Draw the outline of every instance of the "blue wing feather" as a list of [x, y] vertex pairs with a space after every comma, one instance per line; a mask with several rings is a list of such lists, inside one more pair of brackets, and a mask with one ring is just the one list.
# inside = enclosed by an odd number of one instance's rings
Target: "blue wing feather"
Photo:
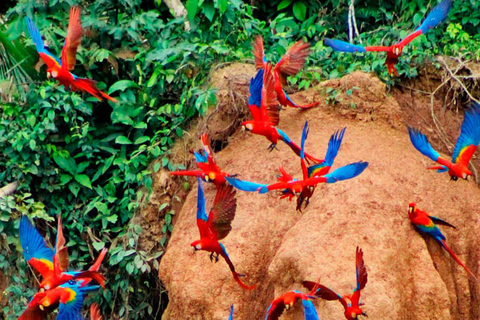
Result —
[[197, 199], [197, 219], [200, 219], [206, 222], [208, 221], [208, 217], [206, 213], [206, 206], [203, 188], [203, 184], [201, 178], [197, 177], [198, 188]]
[[56, 320], [84, 320], [83, 315], [82, 317], [81, 312], [83, 305], [84, 299], [87, 293], [91, 291], [97, 290], [100, 288], [97, 285], [91, 286], [80, 287], [80, 283], [74, 282], [73, 284], [67, 283], [60, 286], [60, 287], [68, 289], [75, 291], [75, 296], [74, 300], [69, 301], [65, 303], [61, 303], [59, 307], [59, 311]]
[[208, 163], [208, 159], [207, 156], [201, 154], [201, 153], [194, 151], [194, 156], [196, 160], [197, 163]]
[[232, 304], [230, 308], [230, 314], [228, 320], [233, 320], [234, 305]]
[[319, 318], [315, 308], [311, 300], [302, 299], [302, 303], [304, 308], [304, 312], [305, 320], [319, 320]]
[[240, 190], [248, 192], [254, 192], [259, 191], [259, 189], [268, 186], [265, 184], [261, 184], [253, 182], [245, 181], [234, 178], [229, 177], [225, 177], [225, 178], [231, 185]]
[[355, 177], [362, 173], [365, 170], [369, 163], [367, 162], [359, 161], [361, 162], [354, 163], [341, 167], [330, 173], [325, 175], [327, 179], [327, 183], [336, 183], [334, 182], [350, 179]]
[[23, 215], [21, 219], [20, 224], [19, 232], [20, 236], [20, 242], [23, 250], [23, 254], [24, 258], [28, 261], [32, 258], [41, 259], [47, 259], [53, 263], [53, 250], [47, 247], [43, 238], [29, 220], [27, 216]]
[[301, 159], [305, 159], [305, 155], [304, 150], [305, 142], [308, 136], [309, 130], [308, 125], [308, 121], [306, 121], [302, 132], [301, 146], [300, 157]]
[[255, 77], [251, 79], [250, 84], [250, 90], [249, 105], [254, 105], [260, 107], [261, 105], [262, 96], [263, 76], [264, 72], [263, 68], [259, 69]]
[[423, 34], [427, 33], [429, 29], [436, 27], [439, 24], [446, 18], [448, 14], [452, 4], [452, 0], [444, 0], [433, 8], [419, 27], [414, 31], [421, 30]]
[[425, 156], [429, 157], [432, 161], [437, 161], [437, 160], [440, 156], [438, 152], [433, 149], [425, 135], [421, 133], [418, 129], [407, 127], [410, 138], [411, 141], [415, 148]]
[[37, 52], [40, 53], [44, 53], [50, 56], [56, 60], [59, 65], [61, 65], [61, 61], [54, 55], [47, 50], [45, 49], [43, 41], [40, 33], [38, 29], [34, 23], [30, 18], [26, 17], [25, 18], [27, 25], [28, 30], [33, 41], [36, 47]]
[[364, 47], [359, 45], [355, 45], [339, 40], [325, 38], [324, 41], [325, 45], [332, 47], [335, 51], [348, 52], [366, 52], [366, 51]]
[[456, 143], [452, 157], [453, 163], [456, 163], [458, 157], [462, 149], [471, 145], [478, 146], [480, 141], [480, 104], [474, 102], [472, 107], [468, 110], [465, 113], [464, 121], [463, 121], [461, 129], [461, 133]]
[[282, 137], [282, 141], [286, 143], [287, 144], [289, 144], [293, 141], [286, 135], [287, 134], [278, 128], [275, 128], [278, 134]]

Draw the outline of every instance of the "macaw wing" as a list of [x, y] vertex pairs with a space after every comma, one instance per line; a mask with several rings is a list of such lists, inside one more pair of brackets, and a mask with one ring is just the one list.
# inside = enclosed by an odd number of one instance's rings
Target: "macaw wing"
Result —
[[310, 53], [310, 45], [302, 40], [295, 43], [282, 57], [275, 67], [273, 72], [277, 72], [280, 76], [280, 78], [282, 85], [286, 85], [286, 77], [296, 75], [304, 65], [306, 59]]
[[282, 189], [292, 189], [293, 185], [296, 183], [298, 183], [298, 181], [294, 180], [293, 181], [287, 182], [280, 182], [268, 185], [264, 185], [258, 190], [260, 194], [266, 193], [270, 191]]
[[271, 64], [267, 64], [267, 65], [264, 71], [262, 93], [261, 108], [263, 112], [268, 114], [268, 118], [271, 125], [277, 126], [279, 122], [279, 116], [280, 106], [274, 86], [274, 78], [272, 74], [271, 69], [272, 68]]
[[282, 314], [285, 308], [285, 304], [283, 299], [281, 298], [276, 298], [271, 304], [268, 308], [265, 320], [278, 320], [279, 318]]
[[[312, 281], [304, 281], [303, 280], [302, 285], [310, 291], [309, 295], [313, 295], [328, 301], [339, 300], [343, 298], [332, 290], [322, 285]], [[313, 293], [312, 292], [316, 287], [316, 291], [317, 292]]]
[[456, 228], [456, 227], [449, 223], [437, 217], [428, 215], [429, 218], [436, 224], [437, 224], [450, 227], [452, 228]]
[[38, 305], [32, 306], [28, 305], [24, 312], [22, 313], [18, 319], [19, 320], [46, 320], [48, 315], [48, 313], [45, 309], [41, 310]]
[[230, 308], [230, 312], [228, 320], [233, 320], [234, 305], [232, 304]]
[[262, 101], [262, 92], [264, 73], [264, 68], [258, 70], [255, 76], [250, 81], [250, 86], [249, 88], [250, 94], [248, 102], [249, 104], [249, 109], [251, 113], [254, 120], [257, 121], [268, 121], [267, 110], [261, 109]]
[[197, 224], [200, 234], [201, 238], [206, 238], [210, 237], [210, 233], [209, 233], [207, 224], [208, 222], [208, 217], [206, 213], [206, 206], [203, 188], [202, 180], [198, 177], [197, 178], [198, 189], [197, 198]]
[[330, 138], [326, 155], [324, 161], [320, 163], [308, 167], [308, 177], [311, 178], [316, 176], [320, 176], [325, 175], [333, 164], [334, 160], [338, 153], [338, 151], [341, 145], [344, 134], [346, 128], [344, 128], [335, 132]]
[[444, 158], [440, 157], [439, 153], [435, 150], [432, 147], [428, 141], [427, 137], [423, 134], [417, 129], [409, 127], [407, 127], [411, 142], [416, 149], [425, 156], [429, 157], [433, 161], [437, 162], [447, 167], [452, 167], [452, 163]]
[[[327, 183], [336, 183], [334, 182], [350, 179], [355, 177], [362, 173], [370, 163], [361, 161], [359, 162], [353, 163], [339, 168], [330, 173], [323, 176], [326, 180]], [[315, 177], [310, 180], [321, 178], [322, 177]]]
[[470, 160], [478, 146], [480, 141], [480, 104], [474, 102], [473, 107], [466, 111], [465, 114], [461, 129], [461, 133], [456, 143], [452, 157], [452, 162], [456, 164], [462, 164], [467, 166]]
[[52, 290], [61, 290], [59, 311], [56, 320], [84, 320], [83, 315], [82, 317], [81, 312], [83, 305], [84, 299], [86, 295], [89, 291], [97, 290], [100, 286], [88, 286], [82, 287], [76, 282], [71, 283], [73, 284], [67, 283], [58, 287]]
[[50, 275], [53, 271], [53, 250], [47, 247], [44, 240], [33, 225], [32, 225], [27, 216], [23, 215], [21, 219], [19, 229], [20, 241], [23, 251], [23, 255], [26, 261], [28, 261], [44, 278]]
[[366, 268], [364, 264], [363, 253], [362, 248], [361, 250], [358, 246], [356, 249], [356, 277], [357, 285], [356, 290], [362, 290], [365, 286], [368, 280], [368, 277]]
[[80, 7], [74, 6], [70, 8], [69, 26], [68, 27], [67, 34], [62, 52], [62, 64], [63, 68], [68, 68], [68, 70], [73, 70], [75, 66], [76, 62], [76, 55], [77, 49], [80, 44], [83, 30], [81, 25], [80, 14]]
[[336, 51], [347, 52], [366, 52], [366, 48], [360, 45], [354, 45], [340, 40], [325, 38], [324, 40], [324, 44], [328, 46], [329, 46]]
[[304, 312], [305, 320], [319, 320], [319, 318], [315, 308], [311, 300], [302, 299], [302, 303], [304, 308]]
[[262, 69], [267, 62], [266, 58], [264, 54], [264, 49], [263, 38], [260, 34], [254, 39], [253, 46], [253, 54], [255, 58], [255, 64], [257, 69]]
[[27, 17], [25, 19], [27, 23], [27, 27], [30, 35], [35, 45], [37, 51], [49, 68], [56, 66], [61, 67], [61, 62], [56, 56], [51, 53], [46, 49], [45, 49], [43, 41], [40, 33], [38, 29], [32, 20]]
[[304, 180], [308, 178], [308, 170], [305, 161], [305, 153], [304, 149], [305, 145], [305, 142], [308, 136], [309, 130], [308, 125], [308, 121], [306, 121], [302, 132], [301, 147], [300, 155], [302, 172]]
[[420, 30], [423, 34], [427, 33], [429, 29], [436, 27], [439, 24], [446, 18], [448, 14], [452, 4], [452, 0], [444, 0], [433, 8], [422, 23], [416, 30]]
[[259, 191], [259, 189], [266, 186], [266, 184], [262, 184], [246, 181], [241, 180], [234, 178], [229, 177], [225, 177], [225, 178], [231, 185], [240, 190], [248, 192], [254, 192]]
[[220, 240], [226, 237], [232, 228], [231, 227], [231, 223], [234, 219], [237, 205], [235, 195], [237, 190], [234, 190], [232, 185], [227, 185], [225, 184], [218, 188], [214, 201], [213, 206], [209, 214], [209, 218], [208, 223], [209, 227], [213, 232], [216, 236], [216, 240]]
[[201, 138], [203, 149], [205, 152], [205, 153], [207, 156], [208, 163], [214, 164], [213, 155], [213, 153], [211, 147], [209, 138], [207, 133], [203, 133], [205, 134], [202, 134]]
[[63, 228], [61, 220], [61, 216], [59, 214], [58, 218], [58, 222], [56, 242], [54, 255], [53, 259], [54, 265], [54, 272], [56, 277], [60, 277], [61, 273], [67, 271], [69, 262], [68, 249], [65, 245], [66, 241], [63, 235]]
[[102, 318], [99, 306], [95, 303], [92, 303], [90, 307], [90, 316], [91, 320], [102, 320]]
[[279, 169], [281, 174], [282, 175], [278, 176], [278, 181], [286, 183], [294, 180], [293, 176], [286, 172], [282, 165]]

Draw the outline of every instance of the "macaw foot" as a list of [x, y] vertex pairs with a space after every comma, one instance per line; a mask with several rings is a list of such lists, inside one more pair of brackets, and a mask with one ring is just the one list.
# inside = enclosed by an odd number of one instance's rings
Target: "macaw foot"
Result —
[[304, 210], [305, 209], [306, 209], [309, 204], [309, 199], [311, 198], [307, 198], [305, 202]]
[[277, 143], [276, 145], [276, 143], [272, 143], [267, 149], [270, 151], [273, 151], [274, 149], [278, 150], [278, 148], [276, 148]]
[[210, 259], [212, 263], [214, 259], [215, 261], [215, 263], [219, 261], [218, 252], [215, 256], [215, 252], [212, 252], [210, 256]]

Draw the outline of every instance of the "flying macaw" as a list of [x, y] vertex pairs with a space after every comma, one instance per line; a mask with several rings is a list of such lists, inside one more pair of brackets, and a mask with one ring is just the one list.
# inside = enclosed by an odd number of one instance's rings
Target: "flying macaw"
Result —
[[46, 49], [39, 31], [31, 19], [26, 17], [27, 26], [38, 53], [48, 67], [46, 76], [55, 78], [68, 89], [75, 91], [86, 91], [95, 97], [100, 100], [107, 99], [113, 102], [117, 102], [117, 100], [98, 89], [94, 80], [84, 78], [80, 78], [70, 72], [75, 67], [76, 59], [76, 53], [77, 49], [80, 44], [83, 30], [81, 25], [80, 14], [80, 9], [77, 5], [70, 8], [70, 15], [68, 28], [64, 46], [62, 52], [62, 59], [60, 60]]
[[102, 320], [102, 318], [99, 306], [95, 303], [92, 303], [90, 307], [90, 314], [91, 320]]
[[198, 166], [200, 170], [186, 171], [188, 170], [170, 172], [171, 176], [172, 175], [195, 176], [200, 177], [205, 181], [214, 183], [218, 187], [225, 185], [226, 182], [225, 177], [230, 176], [228, 173], [222, 172], [219, 166], [215, 162], [213, 158], [213, 153], [210, 144], [210, 140], [207, 133], [203, 133], [201, 138], [203, 149], [198, 152], [193, 152]]
[[367, 314], [361, 310], [362, 303], [360, 303], [360, 293], [362, 289], [364, 289], [368, 279], [367, 272], [364, 264], [363, 255], [363, 251], [357, 247], [356, 250], [356, 279], [357, 285], [352, 296], [340, 296], [332, 290], [318, 283], [310, 281], [304, 281], [303, 284], [306, 288], [313, 291], [314, 288], [317, 288], [317, 291], [311, 294], [328, 301], [339, 300], [345, 310], [344, 314], [347, 320], [352, 320], [357, 319], [360, 315], [367, 316]]
[[92, 286], [90, 285], [82, 286], [81, 283], [74, 280], [69, 281], [49, 290], [37, 293], [27, 306], [27, 308], [17, 320], [42, 320], [47, 319], [48, 314], [58, 307], [59, 311], [56, 320], [83, 320], [81, 312], [85, 295], [89, 292], [99, 289], [101, 287], [97, 285]]
[[302, 300], [304, 308], [305, 320], [313, 320], [318, 318], [316, 311], [313, 305], [310, 300], [318, 298], [315, 294], [318, 290], [319, 286], [314, 286], [308, 294], [304, 294], [296, 290], [287, 292], [276, 299], [272, 301], [272, 302], [268, 308], [265, 320], [277, 320], [282, 314], [285, 310], [289, 311], [298, 301]]
[[379, 51], [383, 51], [387, 53], [387, 57], [384, 64], [387, 65], [388, 71], [390, 75], [398, 76], [395, 66], [398, 62], [399, 57], [402, 53], [403, 48], [419, 35], [427, 33], [429, 29], [436, 27], [439, 24], [446, 18], [450, 9], [452, 2], [451, 0], [444, 0], [433, 8], [421, 25], [417, 29], [395, 45], [387, 46], [372, 46], [366, 47], [359, 45], [354, 45], [343, 41], [325, 38], [324, 43], [332, 48], [336, 51], [347, 52], [358, 52]]
[[224, 185], [217, 189], [217, 191], [212, 208], [207, 217], [204, 193], [201, 179], [197, 176], [198, 186], [197, 211], [197, 223], [201, 239], [193, 242], [191, 244], [195, 251], [200, 250], [211, 252], [209, 260], [217, 262], [219, 254], [225, 259], [232, 273], [234, 280], [243, 288], [247, 290], [253, 290], [258, 286], [246, 286], [240, 279], [243, 275], [236, 272], [235, 268], [228, 255], [224, 246], [219, 241], [226, 237], [229, 233], [231, 229], [231, 223], [234, 219], [236, 208], [236, 203], [235, 192], [231, 185]]
[[455, 228], [454, 226], [443, 220], [434, 216], [431, 216], [427, 213], [417, 208], [415, 203], [410, 203], [409, 206], [408, 216], [415, 228], [416, 228], [423, 233], [428, 235], [434, 238], [452, 257], [456, 262], [466, 270], [468, 274], [472, 276], [476, 280], [477, 280], [476, 276], [469, 270], [465, 264], [461, 262], [459, 258], [456, 255], [445, 242], [446, 238], [441, 232], [439, 228], [435, 225], [438, 224], [450, 227]]
[[[286, 80], [287, 76], [293, 76], [297, 74], [303, 66], [307, 57], [310, 52], [310, 45], [300, 40], [293, 45], [282, 57], [275, 66], [273, 70], [274, 76], [274, 89], [281, 105], [297, 108], [301, 108], [305, 109], [317, 106], [321, 103], [317, 102], [305, 105], [298, 105], [293, 102], [283, 89], [283, 86], [286, 85]], [[264, 48], [263, 39], [261, 34], [254, 39], [253, 48], [253, 53], [255, 57], [255, 62], [257, 69], [265, 69], [268, 63], [264, 54]]]
[[[280, 107], [277, 98], [273, 90], [274, 81], [271, 72], [271, 64], [266, 64], [265, 69], [260, 69], [257, 73], [255, 77], [251, 79], [250, 86], [249, 108], [253, 118], [253, 120], [242, 122], [242, 130], [252, 131], [252, 133], [265, 136], [271, 143], [268, 149], [273, 150], [276, 146], [277, 142], [280, 140], [287, 144], [299, 157], [301, 148], [293, 142], [284, 132], [276, 127], [279, 123], [279, 113]], [[315, 158], [309, 154], [305, 154], [307, 161], [322, 162], [323, 160]]]
[[[22, 216], [20, 223], [20, 227], [19, 231], [21, 244], [23, 251], [23, 255], [26, 261], [42, 275], [43, 279], [39, 286], [40, 289], [48, 290], [52, 289], [69, 281], [75, 279], [92, 279], [104, 287], [104, 276], [99, 273], [98, 270], [78, 271], [67, 271], [68, 265], [68, 254], [63, 235], [61, 219], [58, 217], [58, 225], [55, 251], [47, 247], [44, 240], [29, 220], [27, 216]], [[102, 252], [101, 256], [106, 254]]]
[[287, 174], [283, 168], [279, 168], [282, 174], [279, 178], [280, 182], [269, 185], [256, 183], [227, 177], [227, 181], [236, 188], [243, 191], [265, 193], [273, 190], [284, 189], [282, 198], [287, 197], [291, 199], [294, 195], [298, 195], [297, 204], [297, 210], [301, 210], [302, 203], [306, 200], [306, 207], [318, 183], [332, 183], [353, 178], [362, 173], [369, 164], [362, 161], [344, 166], [337, 169], [330, 173], [326, 174], [323, 172], [328, 172], [331, 166], [340, 146], [344, 131], [335, 133], [330, 140], [326, 158], [324, 162], [314, 166], [307, 168], [305, 161], [304, 145], [308, 134], [308, 121], [303, 128], [300, 158], [303, 175], [303, 180], [294, 179], [291, 175]]
[[473, 107], [466, 111], [461, 129], [461, 133], [456, 143], [453, 153], [452, 162], [442, 157], [437, 151], [433, 149], [425, 135], [421, 133], [418, 129], [407, 127], [411, 141], [414, 146], [418, 151], [432, 160], [440, 164], [440, 166], [429, 167], [428, 169], [436, 169], [438, 173], [448, 171], [452, 181], [456, 181], [459, 177], [466, 180], [473, 174], [468, 168], [469, 162], [478, 147], [480, 140], [480, 105], [477, 103], [473, 103]]

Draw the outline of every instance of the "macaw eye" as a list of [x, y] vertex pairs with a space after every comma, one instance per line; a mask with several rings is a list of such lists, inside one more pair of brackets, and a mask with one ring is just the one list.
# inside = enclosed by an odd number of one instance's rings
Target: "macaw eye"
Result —
[[51, 75], [52, 75], [53, 78], [56, 78], [58, 76], [58, 72], [56, 71], [52, 71]]
[[77, 284], [76, 283], [76, 281], [74, 280], [70, 280], [69, 279], [68, 284], [73, 285]]

